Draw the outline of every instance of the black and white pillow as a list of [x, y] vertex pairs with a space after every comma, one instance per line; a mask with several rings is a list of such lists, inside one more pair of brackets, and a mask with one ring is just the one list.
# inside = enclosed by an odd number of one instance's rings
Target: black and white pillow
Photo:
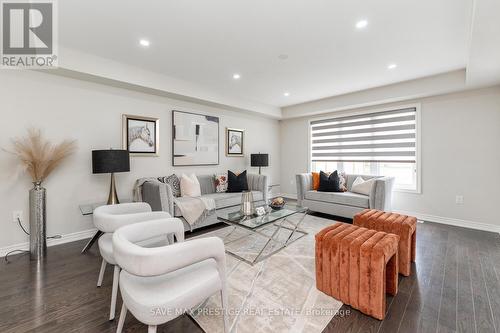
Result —
[[346, 173], [342, 171], [343, 172], [338, 172], [339, 180], [339, 188], [341, 192], [345, 192], [348, 191], [347, 184], [347, 177]]
[[180, 188], [180, 181], [177, 175], [173, 174], [172, 175], [163, 177], [159, 177], [158, 180], [163, 183], [168, 184], [172, 189], [174, 198], [175, 197], [180, 197], [181, 193]]

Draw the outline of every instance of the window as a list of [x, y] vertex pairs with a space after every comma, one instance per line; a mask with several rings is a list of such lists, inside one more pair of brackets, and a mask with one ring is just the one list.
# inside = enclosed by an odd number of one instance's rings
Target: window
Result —
[[311, 170], [317, 172], [338, 170], [353, 174], [393, 176], [396, 180], [396, 188], [403, 190], [418, 191], [418, 137], [417, 139], [418, 117], [417, 107], [409, 107], [400, 109], [376, 112], [311, 121], [310, 126]]

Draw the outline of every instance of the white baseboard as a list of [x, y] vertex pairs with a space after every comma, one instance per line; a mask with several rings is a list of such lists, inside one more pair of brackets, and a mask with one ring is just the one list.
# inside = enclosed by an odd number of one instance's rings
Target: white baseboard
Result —
[[[92, 237], [96, 233], [97, 229], [90, 229], [88, 230], [62, 235], [62, 237], [58, 239], [47, 239], [47, 246], [52, 246], [67, 243]], [[4, 257], [8, 253], [15, 250], [29, 250], [29, 242], [20, 243], [11, 245], [6, 247], [0, 248], [0, 257]]]
[[[458, 219], [454, 218], [444, 217], [427, 214], [397, 210], [395, 212], [406, 215], [415, 216], [419, 221], [432, 222], [466, 228], [491, 232], [500, 233], [500, 226], [493, 225], [484, 223]], [[97, 230], [95, 228], [83, 231], [67, 234], [58, 239], [47, 239], [47, 246], [52, 246], [80, 240], [92, 237]], [[14, 244], [6, 247], [0, 248], [0, 257], [4, 257], [8, 252], [16, 250], [29, 250], [29, 242], [22, 243]], [[281, 193], [280, 196], [292, 199], [296, 199], [298, 195], [294, 194]]]
[[500, 226], [478, 222], [459, 219], [446, 217], [437, 216], [428, 214], [397, 210], [394, 212], [415, 217], [419, 220], [426, 222], [432, 222], [449, 225], [466, 228], [485, 231], [491, 232], [500, 233]]
[[[449, 225], [466, 228], [485, 231], [491, 232], [500, 233], [500, 226], [484, 223], [479, 222], [446, 217], [439, 216], [422, 213], [411, 212], [409, 211], [395, 210], [395, 212], [402, 214], [411, 216], [415, 216], [418, 220], [422, 221], [431, 222]], [[280, 195], [285, 198], [293, 199], [297, 199], [297, 194], [281, 193]]]

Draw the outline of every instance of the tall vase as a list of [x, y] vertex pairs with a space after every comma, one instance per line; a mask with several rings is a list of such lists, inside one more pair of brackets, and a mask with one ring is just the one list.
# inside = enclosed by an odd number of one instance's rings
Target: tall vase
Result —
[[242, 214], [247, 216], [252, 215], [255, 213], [255, 209], [253, 201], [253, 196], [252, 192], [244, 192], [242, 193], [241, 212]]
[[29, 192], [30, 210], [29, 220], [30, 230], [30, 259], [39, 261], [45, 258], [47, 249], [46, 240], [46, 189], [41, 186], [41, 181], [33, 182], [34, 186]]

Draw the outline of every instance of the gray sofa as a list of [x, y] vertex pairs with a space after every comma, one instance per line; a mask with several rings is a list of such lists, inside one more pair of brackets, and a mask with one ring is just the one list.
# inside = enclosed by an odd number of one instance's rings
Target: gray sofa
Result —
[[[199, 224], [191, 226], [183, 219], [180, 211], [175, 202], [184, 198], [180, 197], [174, 197], [170, 186], [157, 180], [151, 179], [142, 185], [142, 200], [150, 204], [153, 211], [164, 211], [169, 213], [173, 216], [178, 217], [183, 221], [185, 230], [192, 230], [213, 224], [218, 223], [216, 214], [212, 214]], [[213, 198], [217, 209], [225, 208], [241, 204], [241, 193], [216, 193], [215, 179], [213, 175], [198, 175], [197, 178], [200, 183], [202, 196]], [[268, 198], [268, 180], [266, 175], [247, 174], [247, 178], [249, 189], [253, 195], [254, 201], [262, 201], [267, 202]]]
[[[297, 193], [298, 204], [307, 207], [312, 211], [324, 213], [348, 218], [352, 218], [357, 213], [367, 208], [382, 210], [387, 211], [391, 211], [392, 194], [394, 181], [394, 177], [379, 177], [360, 175], [347, 175], [347, 192], [319, 192], [312, 189], [312, 173], [304, 173], [296, 175]], [[374, 185], [369, 196], [350, 192], [353, 183], [357, 176], [361, 176], [364, 180], [376, 178]]]

